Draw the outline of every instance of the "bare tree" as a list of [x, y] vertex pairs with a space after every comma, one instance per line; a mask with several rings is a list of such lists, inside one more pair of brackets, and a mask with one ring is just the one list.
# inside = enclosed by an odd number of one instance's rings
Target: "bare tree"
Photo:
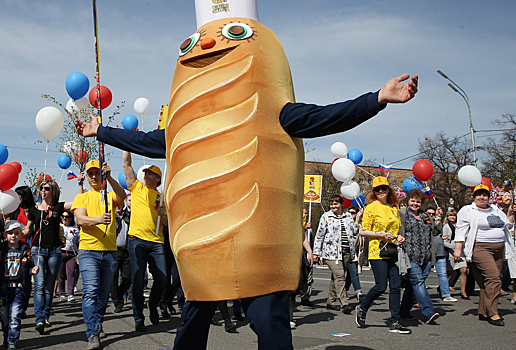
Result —
[[460, 183], [457, 176], [459, 169], [464, 166], [473, 163], [472, 154], [470, 144], [466, 138], [454, 136], [448, 137], [442, 130], [433, 137], [429, 137], [419, 141], [419, 148], [420, 154], [416, 160], [421, 159], [425, 159], [431, 162], [434, 167], [434, 175], [428, 183], [438, 202], [441, 207], [446, 208], [448, 203], [449, 198], [454, 198], [456, 207], [462, 207], [470, 201], [470, 191], [468, 187]]
[[504, 130], [500, 139], [489, 138], [484, 147], [490, 157], [485, 161], [483, 163], [483, 173], [487, 175], [497, 177], [503, 180], [511, 179], [512, 181], [516, 180], [516, 115], [507, 113], [502, 115], [502, 119], [493, 121], [494, 125]]

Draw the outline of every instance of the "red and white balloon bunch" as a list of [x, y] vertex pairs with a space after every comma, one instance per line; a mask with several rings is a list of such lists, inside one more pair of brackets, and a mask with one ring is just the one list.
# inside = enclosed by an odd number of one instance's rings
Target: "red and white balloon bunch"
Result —
[[22, 169], [21, 163], [15, 162], [8, 162], [9, 158], [8, 150], [4, 145], [0, 145], [0, 213], [4, 214], [8, 214], [16, 210], [19, 206], [20, 200], [18, 195], [12, 188], [18, 181], [19, 175]]

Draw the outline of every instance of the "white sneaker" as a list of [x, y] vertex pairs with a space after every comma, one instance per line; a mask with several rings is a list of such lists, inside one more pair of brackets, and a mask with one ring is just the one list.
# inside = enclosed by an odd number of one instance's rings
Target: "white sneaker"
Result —
[[67, 300], [65, 296], [60, 296], [60, 301], [66, 301]]
[[290, 322], [290, 328], [292, 329], [296, 329], [296, 323], [294, 322]]
[[69, 295], [67, 300], [70, 302], [75, 301], [75, 299], [73, 295]]
[[456, 302], [459, 300], [450, 296], [447, 297], [443, 298], [442, 300], [446, 302]]

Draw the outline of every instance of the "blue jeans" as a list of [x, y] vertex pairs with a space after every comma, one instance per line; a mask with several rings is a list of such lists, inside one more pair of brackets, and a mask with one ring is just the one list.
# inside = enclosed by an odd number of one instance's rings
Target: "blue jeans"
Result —
[[52, 305], [53, 293], [62, 259], [61, 247], [51, 248], [46, 248], [32, 247], [31, 251], [34, 262], [40, 269], [39, 273], [34, 276], [34, 311], [36, 318], [36, 324], [45, 322], [50, 316], [50, 310]]
[[97, 334], [99, 323], [103, 323], [103, 319], [106, 309], [114, 274], [117, 267], [117, 251], [105, 251], [79, 250], [79, 265], [82, 277], [83, 288], [82, 305], [84, 321], [87, 327], [86, 334], [88, 339], [93, 335]]
[[360, 293], [362, 292], [358, 271], [358, 267], [356, 262], [351, 261], [348, 265], [348, 274], [350, 277], [351, 282], [355, 291], [355, 293]]
[[144, 279], [147, 263], [149, 264], [149, 268], [154, 280], [149, 298], [149, 309], [153, 309], [157, 308], [166, 285], [166, 266], [164, 245], [160, 243], [147, 241], [141, 239], [134, 236], [128, 236], [128, 249], [130, 257], [131, 265], [132, 297], [133, 315], [135, 322], [144, 322], [144, 316], [143, 312], [144, 304], [144, 298], [143, 294], [144, 288]]
[[439, 281], [439, 286], [441, 293], [442, 298], [448, 297], [452, 296], [449, 289], [449, 285], [447, 273], [447, 257], [437, 257], [436, 260], [435, 266]]
[[24, 292], [23, 288], [17, 287], [18, 288], [8, 287], [2, 287], [0, 291], [0, 299], [3, 304], [3, 308], [1, 320], [2, 320], [2, 328], [4, 335], [4, 341], [15, 343], [19, 341], [21, 325], [21, 317], [25, 300]]
[[389, 309], [392, 317], [388, 320], [392, 323], [398, 321], [400, 316], [400, 298], [401, 280], [398, 268], [395, 264], [394, 260], [390, 259], [373, 259], [369, 260], [373, 273], [375, 281], [375, 285], [369, 291], [360, 305], [360, 309], [367, 311], [375, 300], [387, 290], [387, 281], [389, 281], [390, 292], [389, 295]]
[[401, 315], [410, 315], [410, 310], [413, 304], [414, 294], [422, 312], [426, 322], [435, 312], [435, 311], [426, 287], [425, 281], [429, 273], [431, 266], [430, 262], [426, 263], [423, 267], [411, 261], [411, 267], [407, 274], [407, 278], [409, 278], [410, 283], [407, 282], [401, 305]]
[[[288, 350], [293, 349], [291, 332], [289, 322], [289, 314], [287, 300], [283, 292], [276, 292], [274, 293], [255, 297], [240, 299], [251, 328], [258, 337], [258, 350], [271, 349], [284, 349]], [[182, 322], [178, 327], [174, 344], [174, 350], [206, 349], [211, 319], [219, 302], [217, 301], [187, 301], [184, 306], [181, 314]]]

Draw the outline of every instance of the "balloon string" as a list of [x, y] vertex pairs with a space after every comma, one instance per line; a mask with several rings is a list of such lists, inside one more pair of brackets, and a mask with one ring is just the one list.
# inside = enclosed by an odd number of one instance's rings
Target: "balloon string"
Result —
[[43, 180], [45, 180], [45, 176], [46, 172], [47, 161], [48, 147], [49, 142], [47, 139], [46, 148], [45, 154], [44, 167], [44, 171]]
[[368, 174], [373, 177], [374, 177], [376, 176], [372, 174], [362, 168], [357, 165], [356, 166], [357, 168]]
[[[141, 114], [141, 129], [142, 133], [144, 130], [143, 125], [144, 119], [143, 121], [144, 117], [144, 114]], [[142, 155], [143, 164], [146, 165], [145, 160], [145, 156]]]
[[58, 184], [59, 186], [61, 182], [65, 172], [64, 168], [60, 179]]

